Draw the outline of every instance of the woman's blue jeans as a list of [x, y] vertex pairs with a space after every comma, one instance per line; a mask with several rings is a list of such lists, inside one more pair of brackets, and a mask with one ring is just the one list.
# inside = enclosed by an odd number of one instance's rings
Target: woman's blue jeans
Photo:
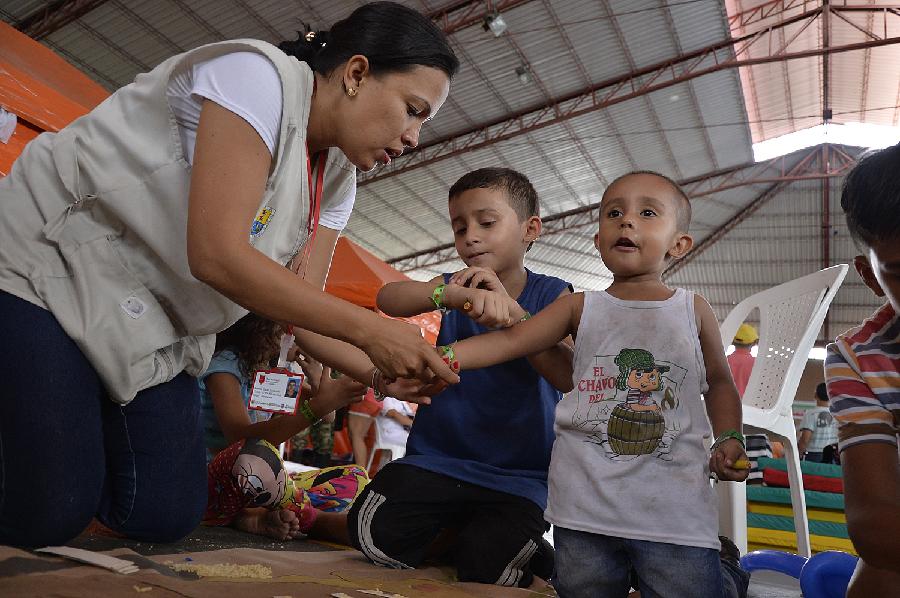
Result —
[[200, 522], [207, 502], [206, 465], [200, 414], [199, 388], [195, 379], [183, 373], [167, 383], [144, 390], [126, 407], [110, 401], [94, 369], [50, 312], [0, 290], [0, 543], [28, 547], [64, 544], [79, 534], [95, 516], [108, 527], [140, 541], [169, 543], [189, 534]]

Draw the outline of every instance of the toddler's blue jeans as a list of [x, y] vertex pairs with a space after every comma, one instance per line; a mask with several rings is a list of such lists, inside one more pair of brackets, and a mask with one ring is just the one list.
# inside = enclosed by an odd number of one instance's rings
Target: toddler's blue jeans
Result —
[[186, 535], [199, 524], [207, 502], [206, 465], [200, 414], [199, 390], [196, 379], [183, 373], [167, 383], [142, 391], [125, 407], [110, 401], [94, 369], [50, 312], [0, 290], [0, 543], [28, 547], [63, 544], [78, 535], [95, 517], [109, 527], [134, 539], [151, 542], [172, 542]]
[[745, 572], [725, 561], [720, 561], [719, 550], [613, 537], [554, 526], [554, 546], [556, 553], [556, 570], [552, 580], [560, 598], [625, 598], [629, 589], [629, 573], [632, 567], [637, 573], [642, 598], [737, 598], [745, 595], [749, 577]]

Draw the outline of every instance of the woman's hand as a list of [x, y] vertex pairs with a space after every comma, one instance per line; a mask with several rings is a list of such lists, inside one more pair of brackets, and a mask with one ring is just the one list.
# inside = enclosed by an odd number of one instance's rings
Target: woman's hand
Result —
[[423, 339], [419, 328], [409, 323], [378, 317], [373, 319], [373, 325], [361, 339], [358, 345], [368, 356], [387, 381], [403, 378], [415, 378], [428, 385], [441, 379], [450, 385], [459, 382], [459, 377], [453, 373], [431, 346]]
[[385, 384], [381, 390], [383, 394], [390, 396], [409, 403], [414, 403], [427, 405], [431, 403], [431, 397], [445, 389], [448, 385], [441, 380], [426, 385], [417, 379], [398, 379]]

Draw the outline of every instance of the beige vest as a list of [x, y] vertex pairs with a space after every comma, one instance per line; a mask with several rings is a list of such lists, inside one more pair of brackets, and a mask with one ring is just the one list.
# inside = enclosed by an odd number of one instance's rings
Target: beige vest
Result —
[[[56, 134], [43, 133], [26, 147], [7, 178], [0, 181], [0, 289], [49, 309], [92, 363], [115, 402], [128, 403], [138, 391], [168, 381], [183, 370], [196, 377], [209, 365], [216, 335], [248, 312], [191, 275], [187, 260], [186, 231], [191, 167], [184, 158], [175, 119], [165, 97], [169, 78], [199, 62], [236, 51], [257, 51], [270, 59], [280, 74], [283, 91], [282, 121], [272, 166], [256, 220], [247, 224], [249, 243], [273, 260], [286, 264], [306, 240], [309, 203], [306, 146], [306, 131], [314, 78], [309, 66], [258, 40], [235, 40], [208, 45], [173, 57], [118, 91], [91, 112]], [[326, 164], [322, 210], [345, 197], [355, 183], [355, 168], [337, 148], [330, 149]]]

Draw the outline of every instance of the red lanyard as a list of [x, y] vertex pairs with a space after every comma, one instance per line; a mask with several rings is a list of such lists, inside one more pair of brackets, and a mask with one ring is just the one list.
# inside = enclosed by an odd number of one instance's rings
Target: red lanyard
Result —
[[316, 161], [315, 172], [316, 170], [315, 184], [313, 181], [313, 172], [311, 160], [307, 146], [307, 169], [309, 181], [310, 195], [309, 214], [307, 224], [307, 231], [308, 235], [305, 252], [308, 255], [316, 235], [319, 223], [321, 200], [325, 167], [325, 152], [318, 152], [315, 157]]
[[[298, 273], [301, 278], [305, 278], [306, 271], [312, 246], [315, 239], [319, 224], [321, 200], [325, 168], [325, 160], [327, 153], [322, 150], [315, 155], [315, 178], [314, 180], [312, 161], [309, 154], [309, 149], [307, 144], [307, 169], [310, 195], [309, 204], [309, 210], [307, 222], [307, 237], [301, 262], [302, 266]], [[288, 334], [292, 334], [293, 326], [288, 326]]]

